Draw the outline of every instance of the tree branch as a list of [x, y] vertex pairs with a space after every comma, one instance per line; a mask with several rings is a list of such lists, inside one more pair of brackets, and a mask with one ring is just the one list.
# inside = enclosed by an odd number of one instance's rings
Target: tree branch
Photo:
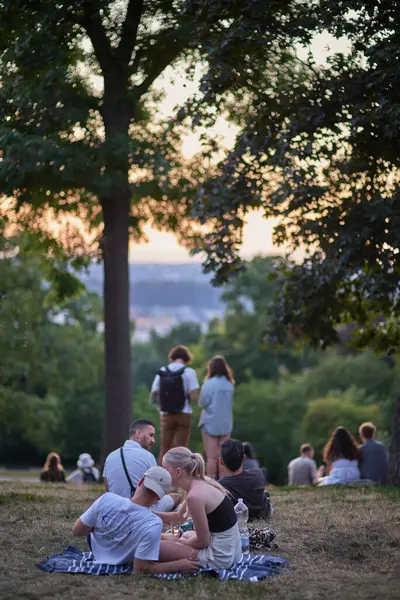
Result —
[[137, 33], [141, 18], [143, 9], [144, 0], [130, 0], [129, 3], [125, 20], [123, 24], [120, 42], [118, 48], [118, 55], [124, 62], [128, 64], [131, 58], [132, 52], [136, 42]]
[[81, 23], [88, 35], [92, 43], [96, 57], [102, 70], [103, 74], [111, 68], [112, 68], [112, 63], [110, 49], [110, 45], [105, 32], [98, 9], [98, 4], [93, 0], [85, 0], [83, 3], [83, 11], [84, 15]]
[[145, 54], [144, 48], [139, 48], [136, 52], [131, 66], [130, 66], [129, 70], [131, 74], [136, 74], [136, 72], [139, 66], [141, 60]]
[[[166, 49], [164, 44], [162, 44], [162, 48], [160, 48], [159, 59], [156, 63], [152, 65], [143, 82], [136, 87], [137, 98], [139, 98], [148, 91], [149, 88], [152, 84], [166, 68], [168, 66], [176, 59], [185, 47], [182, 41], [177, 41], [173, 42]], [[157, 57], [157, 46], [154, 50]]]

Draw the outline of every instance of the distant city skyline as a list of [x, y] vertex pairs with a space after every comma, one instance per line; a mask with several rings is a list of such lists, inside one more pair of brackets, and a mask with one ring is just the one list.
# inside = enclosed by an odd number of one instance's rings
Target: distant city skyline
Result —
[[[201, 256], [191, 257], [188, 250], [179, 245], [173, 233], [159, 232], [148, 226], [144, 228], [149, 239], [149, 243], [131, 243], [130, 248], [130, 261], [141, 263], [169, 263], [202, 262]], [[241, 257], [247, 260], [258, 254], [268, 255], [271, 254], [281, 254], [285, 252], [285, 248], [274, 246], [272, 239], [272, 230], [276, 223], [276, 219], [265, 220], [259, 212], [252, 212], [247, 217], [247, 225], [245, 226], [243, 243], [241, 251]]]

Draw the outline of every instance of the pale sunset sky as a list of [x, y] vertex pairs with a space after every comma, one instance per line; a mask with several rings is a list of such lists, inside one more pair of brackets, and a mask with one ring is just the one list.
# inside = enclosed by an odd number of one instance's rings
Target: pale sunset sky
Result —
[[[131, 243], [130, 259], [134, 262], [171, 262], [175, 263], [184, 262], [201, 261], [201, 257], [192, 258], [188, 252], [178, 244], [174, 235], [169, 233], [159, 232], [149, 227], [144, 228], [150, 243]], [[283, 253], [286, 249], [275, 247], [272, 241], [272, 232], [276, 223], [274, 219], [266, 220], [260, 211], [248, 214], [241, 254], [243, 258], [248, 259], [257, 254], [264, 254]], [[162, 114], [166, 116], [171, 115], [176, 104], [181, 102], [192, 93], [196, 84], [186, 81], [183, 74], [178, 73], [172, 69], [168, 69], [158, 82], [157, 87], [165, 90], [166, 95], [160, 106]], [[334, 52], [345, 52], [349, 49], [346, 39], [336, 40], [326, 32], [317, 36], [312, 45], [312, 51], [317, 62], [324, 63], [328, 55]], [[225, 120], [221, 119], [215, 128], [216, 135], [223, 136], [225, 148], [231, 147], [234, 141], [236, 131], [235, 127], [229, 125]], [[183, 150], [186, 155], [190, 156], [197, 152], [200, 147], [197, 135], [191, 134], [183, 141]], [[299, 53], [305, 57], [308, 52], [300, 48]]]

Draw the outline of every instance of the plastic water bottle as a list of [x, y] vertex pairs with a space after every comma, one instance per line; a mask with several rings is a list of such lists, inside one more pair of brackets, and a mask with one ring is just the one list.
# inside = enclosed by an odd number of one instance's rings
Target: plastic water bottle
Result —
[[237, 503], [234, 508], [237, 518], [239, 530], [241, 541], [242, 553], [246, 554], [249, 553], [249, 532], [247, 526], [249, 515], [249, 511], [242, 498], [239, 498]]

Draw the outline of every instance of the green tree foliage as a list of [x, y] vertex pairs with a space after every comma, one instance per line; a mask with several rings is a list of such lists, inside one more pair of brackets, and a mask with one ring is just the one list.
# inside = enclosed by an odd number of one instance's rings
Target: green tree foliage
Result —
[[53, 303], [54, 297], [46, 279], [47, 269], [34, 254], [22, 251], [8, 242], [3, 247], [3, 256], [0, 261], [0, 376], [0, 460], [15, 463], [20, 461], [39, 462], [47, 452], [53, 449], [62, 451], [66, 460], [76, 460], [76, 452], [89, 451], [98, 456], [100, 446], [103, 405], [101, 400], [103, 391], [102, 340], [96, 330], [99, 322], [96, 318], [100, 307], [100, 300], [92, 294], [85, 294], [78, 299], [67, 301], [61, 305]]
[[227, 283], [223, 289], [222, 300], [226, 302], [226, 310], [222, 322], [217, 321], [212, 324], [204, 340], [204, 346], [209, 357], [215, 354], [223, 354], [233, 369], [237, 383], [253, 378], [260, 379], [277, 379], [282, 370], [295, 371], [312, 364], [315, 359], [312, 352], [302, 349], [296, 352], [289, 344], [282, 348], [276, 348], [271, 344], [267, 344], [263, 334], [265, 326], [265, 316], [269, 305], [275, 293], [275, 282], [269, 277], [276, 271], [276, 258], [257, 256], [251, 261], [247, 263], [245, 271]]
[[304, 438], [311, 441], [316, 451], [316, 458], [321, 461], [323, 449], [335, 428], [339, 426], [346, 426], [358, 440], [358, 430], [361, 423], [368, 421], [372, 421], [378, 428], [378, 432], [381, 436], [385, 430], [383, 429], [385, 424], [381, 408], [376, 404], [362, 405], [359, 391], [354, 386], [342, 393], [331, 393], [324, 397], [317, 398], [308, 403], [307, 411], [304, 417], [303, 424], [303, 428]]
[[[377, 3], [367, 0], [356, 3], [346, 0], [333, 3], [324, 0], [313, 3], [299, 3], [285, 14], [285, 28], [300, 44], [307, 45], [315, 31], [324, 28], [338, 38], [346, 36], [350, 52], [332, 55], [325, 65], [317, 65], [311, 56], [296, 67], [295, 61], [281, 62], [279, 83], [272, 92], [263, 85], [252, 88], [252, 100], [236, 118], [243, 128], [232, 151], [221, 163], [217, 178], [208, 186], [204, 186], [203, 211], [223, 222], [225, 231], [235, 230], [234, 243], [227, 245], [215, 234], [205, 239], [209, 267], [216, 270], [218, 279], [227, 278], [230, 266], [239, 267], [240, 230], [247, 210], [262, 207], [267, 217], [276, 217], [280, 220], [275, 230], [275, 241], [295, 249], [302, 245], [308, 251], [301, 265], [289, 261], [282, 265], [274, 307], [269, 313], [268, 331], [273, 339], [301, 338], [320, 348], [338, 342], [338, 324], [355, 323], [351, 343], [360, 348], [372, 348], [378, 352], [396, 352], [400, 342], [399, 298], [400, 270], [398, 258], [400, 221], [398, 168], [400, 153], [397, 132], [399, 125], [397, 88], [400, 46], [398, 31], [400, 22], [397, 6], [387, 1]], [[391, 456], [391, 479], [400, 485], [400, 428], [395, 428]], [[212, 200], [216, 193], [222, 200], [218, 205]], [[231, 172], [237, 173], [236, 181], [231, 179]]]
[[354, 356], [343, 357], [330, 352], [324, 358], [316, 367], [308, 372], [305, 378], [305, 389], [308, 397], [324, 396], [334, 390], [342, 392], [353, 386], [364, 393], [364, 397], [359, 397], [357, 403], [361, 404], [382, 403], [395, 389], [400, 382], [395, 370], [382, 358], [370, 353], [365, 353]]
[[[256, 80], [251, 74], [276, 61], [277, 28], [284, 33], [285, 23], [281, 2], [249, 2], [244, 12], [241, 2], [199, 2], [195, 0], [88, 0], [58, 3], [8, 0], [0, 4], [0, 147], [2, 155], [0, 178], [2, 193], [14, 199], [2, 212], [21, 226], [36, 231], [49, 255], [62, 245], [67, 260], [81, 264], [87, 254], [104, 257], [104, 297], [106, 364], [105, 453], [122, 442], [131, 413], [128, 254], [129, 236], [143, 237], [143, 225], [147, 223], [174, 231], [193, 248], [199, 248], [200, 240], [192, 226], [194, 193], [211, 169], [209, 160], [220, 150], [214, 136], [202, 136], [204, 161], [183, 161], [180, 151], [181, 134], [188, 122], [186, 116], [191, 115], [193, 125], [200, 124], [199, 102], [207, 107], [204, 118], [210, 124], [227, 109], [232, 100], [231, 89], [243, 94], [247, 84]], [[193, 79], [201, 66], [200, 91], [177, 111], [177, 125], [162, 121], [156, 111], [161, 95], [153, 85], [169, 66], [183, 66], [188, 77]], [[89, 229], [97, 231], [101, 246], [78, 234], [55, 237], [51, 227], [45, 226], [47, 217], [71, 215], [84, 219]], [[229, 61], [235, 61], [240, 76], [231, 77]], [[229, 244], [226, 233], [220, 231], [218, 235]]]
[[261, 463], [268, 468], [270, 481], [274, 483], [284, 483], [286, 476], [286, 467], [289, 461], [296, 455], [298, 447], [301, 442], [300, 424], [306, 409], [306, 400], [292, 381], [280, 384], [272, 381], [258, 380], [253, 380], [248, 383], [244, 383], [238, 386], [235, 393], [233, 436], [243, 441], [249, 441], [254, 445], [256, 453]]
[[[397, 55], [399, 51], [398, 14], [390, 3], [359, 2], [357, 6], [345, 0], [334, 4], [321, 0], [312, 5], [298, 4], [298, 11], [287, 12], [286, 24], [298, 41], [307, 44], [317, 26], [322, 26], [338, 37], [347, 35], [349, 54], [339, 53], [330, 57], [325, 65], [317, 65], [311, 56], [304, 62], [293, 60], [281, 65], [281, 78], [273, 93], [261, 86], [253, 90], [255, 100], [237, 117], [243, 128], [235, 146], [220, 164], [220, 171], [211, 191], [206, 186], [204, 206], [218, 218], [223, 219], [227, 212], [239, 229], [248, 210], [261, 206], [267, 217], [278, 217], [279, 223], [275, 230], [275, 241], [291, 248], [306, 247], [309, 253], [302, 265], [284, 264], [276, 298], [276, 310], [270, 313], [270, 332], [281, 340], [287, 337], [289, 326], [313, 344], [322, 346], [338, 341], [337, 325], [342, 322], [358, 323], [353, 336], [358, 345], [387, 351], [398, 346], [399, 269], [397, 260], [399, 219], [398, 198], [398, 171], [399, 149], [394, 133], [397, 122], [395, 84], [398, 74]], [[227, 256], [234, 263], [239, 246], [228, 246], [216, 238], [209, 248], [214, 266], [225, 271]], [[240, 173], [242, 194], [238, 194], [229, 174], [234, 170]], [[220, 204], [209, 204], [212, 190], [222, 195]]]

